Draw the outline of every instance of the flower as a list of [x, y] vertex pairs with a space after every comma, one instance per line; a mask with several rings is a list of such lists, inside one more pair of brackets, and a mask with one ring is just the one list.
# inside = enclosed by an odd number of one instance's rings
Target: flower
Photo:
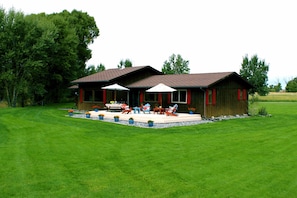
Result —
[[148, 120], [148, 123], [153, 123], [155, 121], [151, 120]]
[[131, 116], [129, 119], [130, 120], [134, 120]]
[[114, 118], [119, 118], [119, 116], [117, 115], [115, 115]]
[[99, 116], [104, 116], [104, 114], [99, 114]]
[[94, 109], [99, 109], [101, 107], [99, 105], [95, 105], [91, 107]]
[[195, 111], [197, 109], [193, 107], [188, 107], [188, 110], [191, 111]]
[[86, 112], [85, 114], [90, 115], [90, 112]]
[[73, 109], [69, 109], [68, 111], [69, 113], [73, 113], [75, 111]]

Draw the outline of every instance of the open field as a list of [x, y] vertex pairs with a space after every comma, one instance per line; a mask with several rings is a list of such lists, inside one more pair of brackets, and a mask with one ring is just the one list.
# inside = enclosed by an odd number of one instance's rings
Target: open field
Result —
[[163, 197], [296, 197], [297, 191], [297, 127], [296, 123], [297, 113], [297, 102], [261, 102], [254, 104], [254, 108], [265, 107], [272, 117], [261, 117], [257, 116], [241, 119], [227, 120], [213, 123], [190, 126], [159, 129], [142, 128], [132, 127], [94, 120], [76, 119], [65, 116], [68, 112], [59, 110], [62, 106], [35, 107], [21, 108], [0, 108], [0, 197]]
[[266, 96], [260, 96], [258, 95], [256, 96], [259, 101], [285, 101], [289, 102], [293, 101], [297, 102], [297, 93], [293, 92], [295, 93], [283, 92], [271, 92]]

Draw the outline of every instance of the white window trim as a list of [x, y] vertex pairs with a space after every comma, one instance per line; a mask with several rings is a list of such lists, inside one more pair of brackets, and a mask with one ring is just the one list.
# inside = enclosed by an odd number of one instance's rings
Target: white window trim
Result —
[[[177, 89], [177, 91], [174, 91], [177, 92], [178, 92], [178, 101], [173, 101], [173, 95], [175, 93], [173, 92], [171, 93], [171, 103], [188, 104], [187, 103], [187, 98], [188, 94], [187, 93], [187, 89]], [[186, 93], [186, 98], [185, 103], [183, 100], [181, 103], [180, 98], [180, 91], [185, 91]]]

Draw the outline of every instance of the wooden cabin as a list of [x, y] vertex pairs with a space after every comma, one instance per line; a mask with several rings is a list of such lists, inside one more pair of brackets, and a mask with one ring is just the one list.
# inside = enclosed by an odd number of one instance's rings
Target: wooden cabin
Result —
[[[195, 109], [195, 113], [199, 113], [204, 117], [220, 116], [225, 115], [240, 115], [248, 113], [248, 90], [253, 86], [235, 72], [202, 73], [198, 74], [179, 74], [165, 75], [161, 72], [149, 66], [140, 66], [121, 69], [110, 69], [88, 76], [73, 81], [73, 83], [78, 85], [79, 92], [78, 109], [90, 110], [95, 104], [103, 107], [108, 103], [115, 100], [126, 103], [132, 107], [140, 106], [140, 104], [149, 103], [153, 106], [158, 106], [167, 107], [178, 103], [178, 112], [188, 112], [190, 108]], [[171, 93], [148, 93], [146, 90], [158, 84], [159, 82], [178, 90]], [[117, 83], [130, 89], [128, 91], [105, 90], [101, 88], [114, 83]], [[116, 100], [114, 97], [116, 94]]]

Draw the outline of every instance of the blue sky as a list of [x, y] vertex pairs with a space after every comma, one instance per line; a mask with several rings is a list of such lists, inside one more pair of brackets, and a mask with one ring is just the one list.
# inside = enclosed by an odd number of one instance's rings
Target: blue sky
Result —
[[190, 73], [196, 73], [231, 71], [239, 72], [242, 60], [245, 55], [251, 56], [255, 54], [269, 64], [269, 84], [283, 83], [297, 76], [296, 66], [297, 61], [295, 57], [297, 50], [297, 36], [295, 2], [291, 0], [251, 0], [247, 1], [241, 0], [210, 0], [204, 1], [196, 0], [153, 0], [149, 1], [133, 0], [111, 0], [107, 1], [95, 0], [73, 0], [69, 1], [63, 0], [40, 1], [30, 0], [2, 0], [0, 5], [7, 10], [13, 8], [26, 14], [44, 12], [48, 14], [65, 10], [71, 11], [74, 9], [85, 12], [94, 17], [101, 34], [90, 47], [93, 51], [93, 57], [86, 65], [95, 65], [104, 64], [107, 69], [116, 68], [121, 59], [130, 59], [135, 66], [149, 65], [161, 71], [163, 64], [173, 53], [181, 55], [184, 59], [189, 61]]

